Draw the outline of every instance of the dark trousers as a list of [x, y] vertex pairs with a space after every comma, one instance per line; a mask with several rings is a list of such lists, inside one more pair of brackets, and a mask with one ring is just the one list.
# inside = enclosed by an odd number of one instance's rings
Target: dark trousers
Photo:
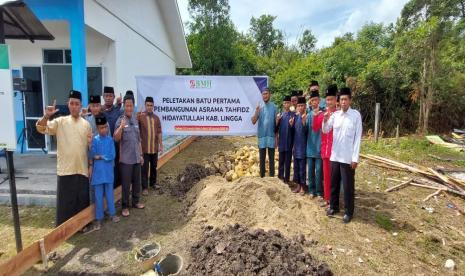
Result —
[[[153, 153], [155, 154], [144, 154], [144, 163], [142, 167], [142, 177], [141, 175], [142, 183], [142, 188], [144, 189], [148, 189], [148, 185], [150, 185], [150, 187], [155, 187], [157, 180], [157, 169], [158, 153]], [[149, 169], [150, 171], [150, 178], [149, 175]]]
[[269, 175], [270, 177], [274, 177], [275, 173], [274, 161], [275, 149], [273, 148], [261, 148], [259, 149], [260, 169], [260, 177], [264, 177], [265, 175], [265, 166], [266, 154], [266, 150], [268, 150], [269, 166]]
[[115, 143], [115, 152], [114, 169], [114, 188], [115, 188], [121, 185], [120, 181], [119, 172], [119, 145], [116, 141]]
[[354, 193], [355, 191], [354, 186], [354, 182], [355, 170], [353, 170], [349, 164], [330, 161], [331, 173], [331, 196], [330, 203], [331, 209], [335, 210], [339, 210], [339, 200], [341, 181], [342, 179], [342, 183], [344, 191], [344, 196], [345, 214], [346, 214], [352, 217], [354, 212]]
[[89, 206], [89, 182], [88, 177], [78, 174], [73, 175], [61, 176], [57, 176], [57, 188], [56, 211], [56, 226], [61, 224], [84, 209]]
[[294, 159], [297, 170], [295, 177], [295, 183], [305, 186], [306, 184], [306, 158], [301, 159], [297, 158], [294, 157]]
[[141, 186], [141, 164], [129, 164], [119, 163], [120, 174], [120, 178], [122, 187], [122, 208], [125, 209], [129, 207], [130, 193], [132, 186], [132, 206], [133, 206], [139, 203]]
[[321, 196], [323, 195], [322, 174], [322, 160], [323, 159], [319, 158], [308, 157], [307, 159], [308, 171], [308, 181], [309, 193], [315, 196]]
[[297, 178], [298, 180], [298, 165], [295, 157], [293, 160], [293, 181], [294, 183], [298, 183]]
[[290, 179], [290, 171], [292, 156], [292, 151], [281, 151], [283, 152], [279, 152], [279, 156], [278, 173], [278, 178], [282, 179], [283, 180], [287, 183]]

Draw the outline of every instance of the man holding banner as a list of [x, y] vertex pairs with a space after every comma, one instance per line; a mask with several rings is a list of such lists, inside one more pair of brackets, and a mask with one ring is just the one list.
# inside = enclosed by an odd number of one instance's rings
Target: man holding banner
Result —
[[255, 125], [258, 121], [258, 145], [259, 149], [260, 169], [260, 177], [264, 178], [265, 174], [265, 167], [266, 153], [268, 150], [269, 166], [269, 176], [274, 178], [275, 170], [274, 161], [276, 141], [275, 139], [276, 125], [277, 109], [274, 103], [270, 102], [271, 94], [270, 89], [266, 88], [262, 91], [262, 98], [265, 104], [261, 107], [258, 103], [254, 116], [252, 118], [252, 123]]

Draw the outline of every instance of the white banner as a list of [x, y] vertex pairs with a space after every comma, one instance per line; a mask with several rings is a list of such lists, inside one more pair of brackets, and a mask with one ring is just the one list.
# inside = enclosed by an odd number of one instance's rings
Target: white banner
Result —
[[5, 148], [12, 151], [16, 150], [16, 125], [14, 116], [13, 101], [13, 93], [12, 74], [10, 69], [9, 60], [9, 49], [8, 45], [0, 44], [0, 116], [1, 120], [0, 135], [0, 150]]
[[260, 91], [268, 85], [268, 77], [223, 76], [136, 76], [137, 83], [138, 105], [143, 106], [147, 96], [153, 97], [155, 107], [154, 112], [160, 117], [163, 133], [169, 135], [256, 135], [258, 126], [252, 124], [251, 119], [258, 103], [263, 104]]

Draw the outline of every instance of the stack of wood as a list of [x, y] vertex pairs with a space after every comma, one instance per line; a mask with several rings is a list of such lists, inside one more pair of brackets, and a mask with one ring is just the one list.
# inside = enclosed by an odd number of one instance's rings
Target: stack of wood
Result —
[[386, 190], [385, 192], [389, 192], [401, 189], [409, 185], [419, 187], [435, 190], [435, 192], [427, 196], [423, 201], [426, 201], [433, 197], [442, 193], [456, 206], [458, 211], [465, 215], [465, 211], [458, 206], [449, 195], [454, 195], [465, 199], [465, 181], [446, 175], [432, 168], [428, 168], [415, 165], [415, 166], [406, 164], [378, 156], [369, 154], [360, 154], [361, 157], [369, 161], [369, 163], [383, 168], [413, 173], [416, 177], [412, 178]]

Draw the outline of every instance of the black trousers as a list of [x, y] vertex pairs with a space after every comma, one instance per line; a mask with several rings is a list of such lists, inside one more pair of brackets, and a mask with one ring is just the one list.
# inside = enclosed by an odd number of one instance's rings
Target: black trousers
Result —
[[[144, 163], [142, 167], [142, 177], [141, 175], [142, 183], [142, 188], [144, 189], [148, 189], [148, 185], [150, 185], [150, 187], [155, 187], [157, 180], [157, 169], [158, 153], [153, 153], [155, 154], [144, 154]], [[149, 174], [149, 169], [150, 171], [150, 177]]]
[[295, 183], [302, 185], [300, 186], [305, 186], [306, 184], [306, 158], [300, 159], [294, 157], [294, 159], [296, 166], [297, 171], [296, 174], [295, 179]]
[[355, 170], [353, 170], [349, 164], [330, 161], [331, 175], [331, 192], [330, 205], [331, 209], [335, 210], [339, 210], [339, 200], [341, 181], [342, 179], [342, 183], [344, 191], [344, 196], [345, 214], [346, 214], [352, 217], [354, 213], [354, 199], [355, 191], [354, 184]]
[[287, 183], [290, 179], [290, 171], [292, 156], [292, 151], [281, 151], [283, 152], [279, 152], [279, 156], [278, 173], [278, 178], [282, 179], [283, 180]]
[[259, 150], [260, 170], [260, 177], [264, 177], [265, 175], [265, 166], [266, 154], [266, 150], [268, 150], [269, 166], [269, 175], [270, 177], [274, 177], [275, 173], [274, 160], [275, 153], [275, 149], [273, 148], [260, 148]]
[[293, 181], [294, 183], [298, 183], [298, 174], [299, 176], [298, 169], [298, 165], [296, 160], [294, 157], [293, 162]]
[[131, 188], [132, 186], [132, 206], [138, 204], [140, 199], [141, 181], [141, 164], [129, 164], [119, 163], [120, 174], [120, 178], [122, 187], [122, 208], [124, 209], [129, 208], [130, 194]]
[[115, 143], [115, 152], [114, 169], [114, 189], [119, 186], [121, 185], [120, 179], [119, 168], [119, 145], [116, 141]]
[[56, 226], [58, 226], [87, 207], [89, 206], [89, 181], [88, 177], [78, 174], [74, 174], [76, 175], [57, 176], [57, 188], [56, 211]]

